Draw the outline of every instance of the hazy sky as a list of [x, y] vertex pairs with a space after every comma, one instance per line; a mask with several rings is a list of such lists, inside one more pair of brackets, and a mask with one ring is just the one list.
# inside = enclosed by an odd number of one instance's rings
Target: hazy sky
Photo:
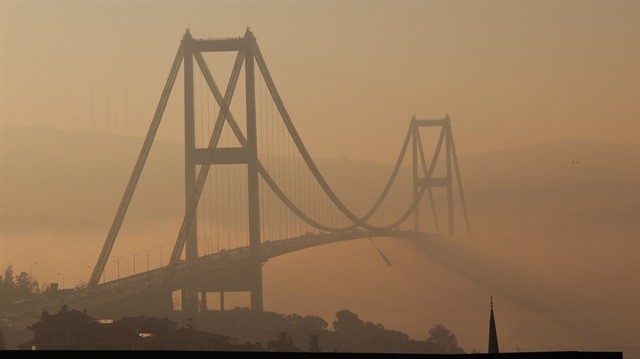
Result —
[[[188, 26], [195, 37], [241, 37], [250, 25], [292, 118], [311, 153], [318, 157], [345, 157], [389, 163], [394, 160], [411, 116], [436, 119], [450, 113], [460, 155], [542, 142], [573, 140], [595, 140], [638, 143], [639, 6], [637, 1], [569, 2], [528, 1], [456, 2], [417, 1], [411, 2], [204, 2], [140, 1], [123, 3], [112, 1], [72, 1], [1, 1], [1, 127], [42, 124], [70, 130], [90, 130], [92, 92], [97, 129], [103, 131], [108, 99], [112, 131], [141, 137], [145, 134], [182, 35]], [[183, 135], [180, 123], [182, 96], [179, 77], [159, 138], [180, 142]], [[125, 91], [128, 105], [125, 118]]]
[[[451, 116], [459, 156], [547, 142], [583, 140], [639, 144], [640, 88], [640, 1], [332, 1], [294, 2], [132, 1], [0, 1], [0, 128], [46, 125], [69, 131], [94, 130], [135, 136], [141, 145], [183, 34], [188, 27], [194, 37], [241, 37], [249, 25], [297, 129], [313, 157], [349, 158], [389, 164], [395, 160], [412, 114], [424, 119]], [[628, 185], [598, 180], [584, 174], [605, 173], [620, 156], [577, 150], [570, 154], [591, 167], [568, 167], [568, 156], [519, 157], [513, 153], [513, 162], [475, 157], [477, 176], [464, 174], [466, 189], [490, 184], [498, 188], [509, 181], [527, 187], [559, 185], [558, 191], [573, 193], [571, 183], [589, 183], [584, 196], [562, 197], [553, 188], [526, 192], [493, 191], [470, 193], [471, 221], [476, 228], [495, 226], [495, 233], [525, 223], [530, 235], [514, 242], [503, 238], [468, 243], [492, 245], [494, 255], [509, 258], [538, 275], [555, 276], [580, 288], [564, 299], [591, 304], [598, 310], [571, 313], [572, 325], [585, 332], [583, 344], [575, 344], [564, 333], [530, 321], [554, 317], [552, 304], [539, 310], [518, 302], [530, 297], [516, 285], [509, 293], [510, 282], [484, 275], [482, 265], [443, 255], [423, 266], [424, 253], [380, 243], [395, 265], [386, 268], [369, 242], [330, 246], [278, 258], [265, 267], [265, 288], [267, 308], [280, 311], [321, 311], [325, 319], [343, 307], [355, 310], [366, 320], [380, 321], [420, 339], [427, 323], [450, 322], [466, 350], [485, 348], [488, 295], [497, 293], [504, 348], [539, 348], [632, 350], [637, 353], [637, 227], [623, 221], [637, 217], [637, 193]], [[99, 189], [100, 201], [77, 195], [90, 182], [85, 175], [95, 163], [86, 161], [77, 167], [62, 163], [50, 177], [37, 178], [48, 193], [37, 198], [29, 170], [46, 172], [47, 167], [32, 168], [33, 161], [17, 161], [31, 151], [5, 153], [5, 178], [5, 193], [17, 193], [9, 214], [29, 216], [53, 207], [41, 205], [52, 198], [63, 198], [45, 215], [73, 219], [79, 213], [105, 227], [67, 237], [67, 233], [18, 234], [0, 245], [1, 268], [11, 261], [19, 272], [33, 264], [42, 283], [60, 279], [54, 273], [67, 273], [67, 286], [89, 276], [129, 172], [108, 173], [110, 163], [91, 174], [107, 181], [120, 173], [125, 177]], [[141, 221], [123, 231], [112, 255], [127, 255], [122, 275], [132, 273], [131, 252], [174, 241], [181, 218], [170, 218], [150, 226]], [[158, 136], [159, 140], [183, 142], [183, 77], [179, 75]], [[564, 243], [565, 231], [540, 242], [534, 229], [569, 218], [568, 232], [584, 224], [588, 242], [580, 231]], [[232, 53], [206, 57], [220, 86], [224, 86]], [[627, 166], [637, 168], [637, 157], [627, 156], [620, 172], [605, 180], [626, 182]], [[301, 299], [299, 288], [315, 280], [322, 281]], [[337, 280], [324, 274], [329, 262], [331, 271], [353, 275]], [[359, 179], [346, 194], [356, 199], [363, 187]], [[542, 177], [530, 176], [512, 163], [524, 163]], [[362, 278], [376, 278], [383, 272], [388, 276], [359, 288]], [[620, 217], [625, 236], [615, 237], [616, 218]], [[351, 253], [362, 253], [361, 264], [355, 272]], [[132, 167], [136, 151], [118, 161]], [[604, 327], [609, 345], [597, 343]], [[115, 263], [111, 260], [106, 275], [115, 277]], [[325, 295], [350, 288], [345, 297]], [[602, 215], [602, 232], [591, 231]], [[95, 204], [95, 219], [84, 204]], [[349, 177], [340, 172], [331, 185]], [[403, 295], [417, 283], [417, 294]], [[64, 213], [63, 209], [77, 207], [81, 212]], [[84, 254], [79, 260], [68, 245]], [[552, 181], [537, 183], [551, 173]], [[197, 96], [196, 115], [202, 110]], [[69, 174], [69, 181], [54, 181]], [[75, 136], [81, 140], [101, 136]], [[242, 110], [235, 115], [243, 123]], [[76, 168], [89, 168], [78, 175]]]

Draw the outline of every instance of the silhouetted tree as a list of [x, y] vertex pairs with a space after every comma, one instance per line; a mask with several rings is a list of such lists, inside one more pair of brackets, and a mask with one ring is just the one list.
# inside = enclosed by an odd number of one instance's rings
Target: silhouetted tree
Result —
[[38, 282], [32, 278], [29, 274], [25, 272], [21, 272], [15, 279], [14, 298], [19, 299], [27, 298], [33, 294], [39, 292]]
[[326, 330], [329, 324], [322, 318], [317, 316], [312, 316], [310, 315], [302, 317], [296, 314], [295, 317], [289, 316], [293, 323], [293, 327], [298, 330], [305, 330], [315, 332]]
[[337, 320], [333, 322], [333, 327], [336, 332], [340, 332], [347, 333], [356, 331], [360, 331], [365, 322], [359, 319], [357, 315], [348, 310], [341, 310], [336, 312], [336, 316]]
[[410, 338], [404, 333], [398, 331], [386, 329], [382, 324], [362, 321], [356, 314], [346, 310], [341, 310], [336, 313], [337, 320], [333, 322], [335, 333], [334, 338], [331, 340], [339, 344], [340, 351], [351, 352], [408, 352], [412, 351], [411, 342]]
[[429, 335], [426, 341], [430, 353], [443, 354], [451, 354], [464, 353], [464, 350], [460, 347], [458, 347], [456, 335], [443, 325], [441, 324], [437, 324], [429, 330]]
[[9, 304], [14, 301], [15, 289], [14, 277], [13, 273], [13, 269], [10, 263], [6, 268], [4, 274], [2, 278], [2, 299], [5, 304]]
[[301, 350], [293, 344], [292, 339], [286, 332], [282, 331], [275, 340], [270, 340], [267, 344], [267, 349], [271, 351], [278, 352], [298, 352]]
[[[317, 348], [325, 351], [353, 352], [404, 353], [432, 353], [453, 351], [462, 354], [462, 348], [458, 348], [455, 338], [452, 346], [438, 345], [444, 341], [437, 338], [439, 332], [435, 331], [430, 341], [424, 339], [418, 340], [412, 340], [406, 333], [386, 328], [381, 324], [364, 321], [354, 313], [348, 310], [340, 310], [336, 314], [332, 332], [327, 329], [327, 323], [324, 319], [314, 316], [303, 316], [294, 313], [286, 315], [267, 311], [261, 312], [256, 312], [246, 308], [238, 308], [228, 311], [215, 311], [207, 312], [199, 323], [208, 331], [219, 332], [245, 340], [264, 343], [264, 349], [277, 352], [300, 351], [298, 347], [309, 352], [315, 349], [313, 336], [317, 336]], [[321, 349], [319, 343], [323, 343]]]
[[311, 352], [319, 352], [321, 351], [321, 347], [319, 345], [319, 340], [318, 335], [310, 335], [310, 339], [308, 345], [308, 351]]
[[14, 302], [14, 301], [30, 297], [33, 294], [39, 292], [38, 282], [31, 276], [25, 272], [21, 272], [18, 276], [14, 276], [14, 271], [12, 266], [10, 263], [5, 269], [4, 273], [0, 278], [0, 299], [4, 305], [8, 305]]

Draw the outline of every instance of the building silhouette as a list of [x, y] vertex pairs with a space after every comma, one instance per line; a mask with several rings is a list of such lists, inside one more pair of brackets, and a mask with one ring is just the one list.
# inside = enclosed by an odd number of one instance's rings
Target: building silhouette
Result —
[[152, 335], [145, 335], [137, 331], [135, 327], [117, 324], [110, 320], [98, 320], [88, 315], [85, 311], [71, 310], [64, 304], [58, 313], [50, 314], [44, 309], [40, 321], [26, 327], [34, 332], [34, 338], [20, 345], [19, 349], [34, 350], [130, 350], [151, 349], [154, 339]]
[[97, 319], [88, 315], [86, 311], [71, 310], [65, 303], [57, 313], [51, 315], [44, 309], [40, 321], [26, 327], [34, 333], [34, 338], [19, 345], [19, 349], [26, 350], [148, 350], [249, 351], [261, 350], [261, 346], [248, 343], [237, 346], [236, 339], [228, 336], [196, 330], [190, 322], [182, 328], [177, 328], [177, 323], [166, 318], [160, 318], [144, 316], [134, 317], [125, 317], [116, 321], [109, 319]]

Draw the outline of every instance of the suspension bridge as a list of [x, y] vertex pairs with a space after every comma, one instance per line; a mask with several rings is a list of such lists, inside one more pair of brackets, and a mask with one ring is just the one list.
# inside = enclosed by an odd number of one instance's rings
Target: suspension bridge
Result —
[[[220, 292], [222, 303], [224, 292], [243, 290], [251, 293], [251, 308], [257, 310], [263, 310], [262, 279], [262, 264], [273, 254], [270, 249], [274, 242], [286, 238], [291, 248], [302, 248], [334, 241], [366, 237], [407, 237], [398, 230], [411, 216], [413, 223], [412, 237], [425, 237], [429, 232], [421, 232], [420, 202], [424, 196], [429, 203], [436, 233], [440, 232], [432, 191], [432, 187], [446, 187], [448, 235], [454, 235], [454, 182], [456, 182], [466, 225], [470, 231], [460, 172], [449, 117], [435, 120], [423, 120], [412, 118], [397, 160], [385, 186], [369, 210], [362, 217], [351, 210], [335, 192], [319, 170], [296, 129], [273, 80], [253, 33], [248, 29], [243, 37], [219, 39], [194, 39], [188, 29], [180, 44], [148, 132], [129, 181], [88, 284], [90, 289], [98, 287], [152, 145], [179, 71], [183, 66], [184, 88], [185, 177], [185, 212], [168, 265], [155, 273], [151, 281], [167, 291], [181, 288], [183, 310], [195, 311], [198, 306], [198, 293], [205, 299], [207, 292]], [[236, 276], [234, 281], [210, 280], [196, 285], [185, 278], [185, 273], [190, 264], [219, 257], [212, 254], [231, 249], [246, 249], [242, 264], [242, 274]], [[386, 203], [411, 144], [412, 196], [395, 217], [382, 205]], [[236, 52], [235, 61], [224, 94], [214, 79], [203, 53]], [[236, 119], [231, 105], [243, 66], [244, 70], [244, 127]], [[440, 133], [431, 159], [426, 158], [420, 134], [421, 127], [439, 127]], [[443, 151], [446, 174], [443, 178], [432, 176]], [[194, 59], [199, 72], [194, 76]], [[199, 90], [196, 86], [196, 76], [199, 80]]]
[[[383, 189], [372, 197], [372, 205], [360, 215], [340, 198], [318, 168], [297, 130], [276, 87], [253, 33], [248, 28], [243, 37], [218, 39], [195, 39], [187, 29], [180, 43], [151, 123], [115, 216], [86, 288], [65, 295], [59, 301], [100, 313], [111, 313], [129, 306], [134, 314], [141, 314], [140, 309], [151, 310], [153, 303], [170, 304], [173, 291], [181, 290], [182, 310], [187, 314], [207, 309], [207, 293], [220, 293], [220, 309], [224, 311], [224, 292], [249, 291], [252, 310], [263, 310], [262, 267], [270, 258], [321, 245], [362, 238], [393, 238], [423, 241], [446, 240], [456, 234], [455, 218], [463, 218], [466, 231], [471, 234], [459, 166], [449, 116], [439, 119], [411, 119], [396, 161]], [[103, 275], [149, 154], [181, 67], [184, 76], [185, 211], [169, 261], [165, 266], [105, 282]], [[223, 94], [213, 76], [204, 53], [236, 52], [234, 64]], [[435, 128], [437, 135], [431, 156], [427, 156], [420, 131], [425, 128]], [[439, 187], [445, 190], [445, 210], [439, 214], [433, 192]], [[454, 216], [454, 198], [458, 200], [463, 216]], [[242, 101], [240, 111], [232, 105], [235, 92]], [[244, 92], [236, 90], [244, 67]], [[239, 122], [234, 113], [243, 113], [245, 121]], [[405, 177], [399, 175], [404, 169], [411, 171]], [[436, 168], [442, 168], [443, 175], [436, 175]], [[442, 227], [439, 220], [446, 217]], [[51, 308], [60, 303], [50, 303]]]

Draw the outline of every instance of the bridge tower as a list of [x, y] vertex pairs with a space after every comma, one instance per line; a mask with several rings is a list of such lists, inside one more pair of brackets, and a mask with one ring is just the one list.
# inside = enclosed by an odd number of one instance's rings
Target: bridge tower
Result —
[[[195, 40], [187, 29], [182, 41], [184, 57], [184, 94], [185, 136], [185, 204], [187, 208], [196, 187], [196, 167], [206, 164], [215, 166], [216, 165], [242, 164], [247, 166], [248, 190], [249, 245], [256, 256], [256, 263], [237, 278], [241, 283], [215, 282], [209, 283], [202, 288], [182, 288], [182, 306], [184, 312], [196, 312], [198, 307], [198, 292], [202, 293], [200, 306], [206, 308], [206, 293], [212, 291], [220, 292], [220, 304], [224, 307], [224, 290], [248, 290], [251, 294], [251, 308], [259, 311], [263, 310], [262, 275], [262, 267], [259, 257], [260, 239], [259, 196], [257, 161], [257, 143], [254, 56], [253, 52], [255, 39], [253, 34], [248, 28], [243, 38]], [[246, 146], [212, 149], [213, 155], [207, 156], [208, 148], [196, 148], [195, 143], [194, 102], [194, 84], [193, 63], [194, 53], [211, 52], [226, 52], [229, 51], [244, 52], [246, 119]], [[197, 236], [197, 217], [194, 213], [186, 239], [186, 261], [198, 259]]]
[[[413, 200], [419, 202], [426, 196], [421, 196], [421, 191], [425, 190], [430, 204], [436, 231], [440, 233], [437, 215], [433, 198], [432, 187], [445, 187], [447, 192], [447, 211], [448, 235], [455, 235], [454, 216], [454, 170], [466, 226], [468, 234], [471, 234], [466, 203], [463, 189], [456, 151], [451, 128], [451, 121], [448, 114], [442, 119], [435, 119], [429, 120], [417, 119], [414, 115], [411, 120], [412, 152]], [[419, 130], [424, 127], [440, 127], [440, 134], [430, 164], [426, 160]], [[440, 157], [443, 145], [445, 153], [445, 163], [446, 173], [445, 177], [433, 177], [433, 173]], [[413, 230], [417, 232], [421, 230], [420, 206], [418, 203], [413, 212]]]
[[[89, 287], [95, 287], [99, 282], [124, 219], [160, 123], [180, 67], [184, 62], [184, 117], [185, 139], [185, 216], [166, 271], [164, 290], [166, 295], [171, 296], [171, 281], [184, 247], [187, 263], [199, 257], [197, 243], [197, 219], [196, 210], [210, 166], [240, 164], [247, 166], [248, 188], [249, 243], [254, 263], [232, 280], [211, 281], [199, 287], [185, 286], [182, 290], [182, 305], [184, 313], [196, 313], [198, 306], [198, 293], [202, 293], [202, 304], [206, 309], [206, 292], [220, 292], [221, 305], [224, 305], [224, 291], [247, 291], [251, 293], [251, 309], [263, 311], [262, 274], [262, 257], [260, 251], [260, 227], [255, 86], [254, 63], [255, 37], [248, 27], [244, 37], [217, 39], [194, 39], [188, 29], [184, 34], [144, 143], [89, 282]], [[220, 107], [215, 127], [208, 147], [198, 148], [195, 143], [194, 86], [194, 59]], [[223, 98], [203, 57], [203, 52], [237, 52], [236, 61]], [[243, 63], [245, 68], [246, 135], [239, 127], [228, 110]], [[216, 148], [225, 120], [230, 126], [242, 146], [229, 148]]]

